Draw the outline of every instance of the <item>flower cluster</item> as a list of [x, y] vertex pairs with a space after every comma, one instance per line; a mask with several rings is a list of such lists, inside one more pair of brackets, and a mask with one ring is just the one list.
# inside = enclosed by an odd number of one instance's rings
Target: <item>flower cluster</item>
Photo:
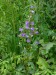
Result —
[[33, 14], [35, 13], [34, 8], [34, 6], [30, 6], [30, 16], [29, 14], [30, 22], [28, 19], [25, 23], [25, 27], [23, 28], [19, 28], [20, 34], [19, 36], [25, 39], [27, 43], [31, 43], [32, 42], [32, 38], [39, 33], [37, 29], [35, 28], [35, 24], [33, 20], [32, 19]]

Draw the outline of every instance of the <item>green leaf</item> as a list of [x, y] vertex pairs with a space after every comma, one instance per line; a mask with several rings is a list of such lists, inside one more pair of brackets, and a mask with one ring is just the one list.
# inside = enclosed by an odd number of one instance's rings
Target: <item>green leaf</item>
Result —
[[38, 64], [40, 69], [44, 70], [48, 68], [49, 66], [47, 62], [44, 58], [40, 57], [39, 58], [37, 64]]
[[52, 46], [53, 48], [54, 43], [52, 42], [50, 42], [46, 44], [45, 49], [47, 50], [51, 49]]

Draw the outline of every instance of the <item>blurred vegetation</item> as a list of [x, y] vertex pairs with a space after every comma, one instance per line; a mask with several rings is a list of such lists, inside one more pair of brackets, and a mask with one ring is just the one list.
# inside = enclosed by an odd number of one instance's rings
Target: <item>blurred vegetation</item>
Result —
[[[56, 0], [0, 0], [0, 74], [3, 75], [56, 75]], [[29, 13], [29, 9], [32, 4], [35, 6], [35, 13], [33, 19], [34, 17], [34, 20], [35, 24], [37, 29], [38, 27], [39, 33], [39, 34], [37, 38], [35, 39], [39, 38], [38, 39], [40, 43], [37, 47], [35, 44], [35, 41], [32, 46], [32, 50], [28, 50], [24, 49], [23, 50], [21, 44], [19, 45], [20, 40], [18, 36], [19, 32], [19, 27], [25, 26], [24, 25], [24, 24], [27, 19]]]

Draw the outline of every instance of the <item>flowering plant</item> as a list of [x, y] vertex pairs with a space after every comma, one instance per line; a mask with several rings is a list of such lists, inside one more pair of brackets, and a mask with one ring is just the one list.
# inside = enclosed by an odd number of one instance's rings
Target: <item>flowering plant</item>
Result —
[[[34, 6], [31, 5], [30, 8], [30, 14], [28, 16], [28, 20], [25, 21], [25, 26], [21, 28], [19, 28], [19, 33], [20, 31], [19, 38], [21, 39], [21, 42], [27, 43], [27, 46], [29, 44], [33, 44], [34, 42], [34, 40], [37, 45], [40, 43], [36, 40], [36, 37], [38, 37], [38, 32], [39, 34], [38, 30], [39, 29], [35, 27], [35, 23], [34, 22], [33, 17], [35, 13]], [[20, 41], [19, 41], [19, 42], [20, 42]]]

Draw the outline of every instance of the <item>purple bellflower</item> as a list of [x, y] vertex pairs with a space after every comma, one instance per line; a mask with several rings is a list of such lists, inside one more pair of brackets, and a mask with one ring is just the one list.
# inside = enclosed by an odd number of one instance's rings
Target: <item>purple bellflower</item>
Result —
[[26, 21], [25, 24], [26, 24], [25, 28], [28, 29], [29, 29], [29, 21]]
[[38, 34], [40, 32], [36, 31], [35, 34]]
[[26, 42], [29, 43], [30, 43], [30, 39], [27, 39]]
[[34, 25], [34, 22], [29, 23], [32, 25]]
[[34, 27], [29, 28], [33, 31], [34, 31]]
[[29, 26], [24, 27], [27, 29], [29, 29]]
[[29, 25], [29, 21], [27, 21], [25, 23], [27, 27]]
[[23, 29], [24, 28], [19, 28], [19, 32], [20, 30], [22, 33]]
[[27, 34], [23, 33], [21, 35], [22, 37], [26, 37], [24, 36]]

